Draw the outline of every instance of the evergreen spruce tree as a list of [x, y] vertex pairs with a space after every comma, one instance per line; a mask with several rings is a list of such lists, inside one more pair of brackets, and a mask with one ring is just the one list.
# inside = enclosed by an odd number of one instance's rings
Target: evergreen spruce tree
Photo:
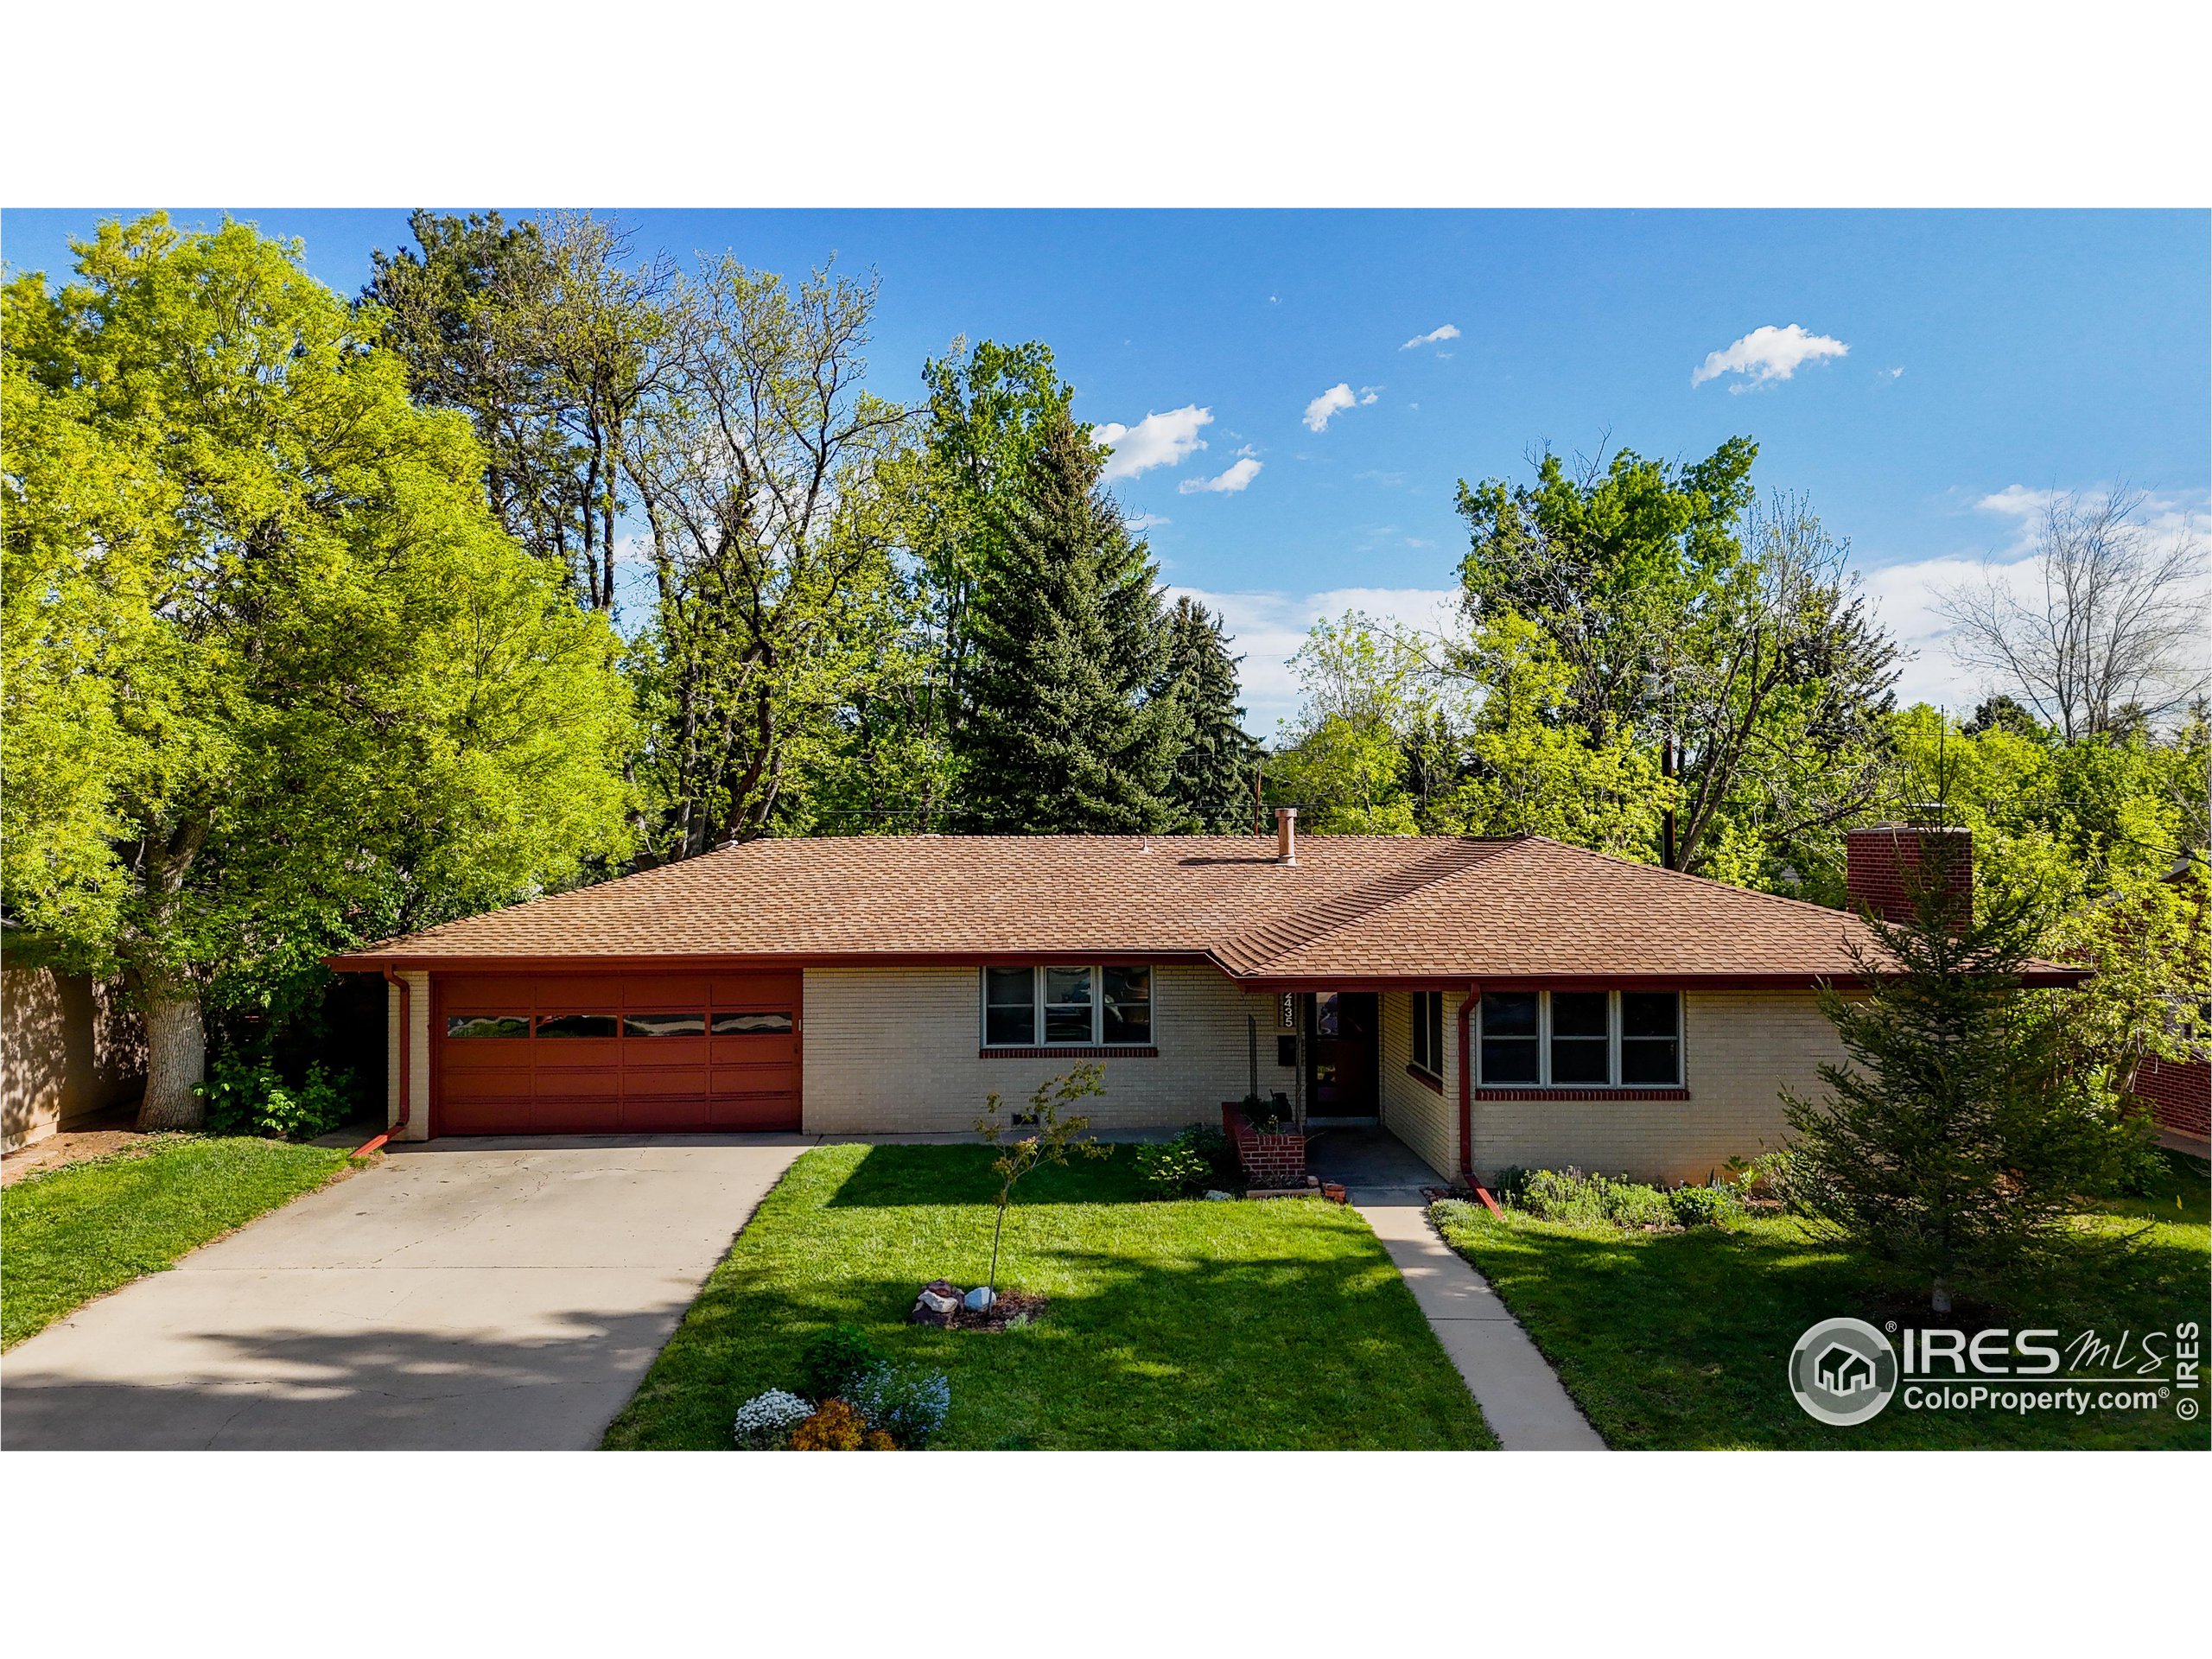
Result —
[[1169, 644], [1147, 548], [1129, 539], [1116, 506], [1097, 486], [1103, 461], [1096, 448], [1062, 412], [1024, 467], [1023, 486], [1000, 514], [1001, 556], [994, 561], [976, 600], [968, 717], [958, 731], [969, 828], [985, 832], [1157, 833], [1173, 828], [1179, 816], [1166, 792], [1188, 723], [1165, 682]]
[[2059, 1241], [2083, 1195], [2108, 1185], [2139, 1130], [2118, 1113], [2111, 1079], [2069, 1052], [2064, 992], [2024, 990], [2019, 981], [2041, 929], [2028, 901], [1993, 899], [1979, 920], [1960, 917], [1942, 890], [1938, 861], [1929, 860], [1910, 923], [1893, 924], [1869, 916], [1880, 950], [1859, 957], [1867, 989], [1851, 997], [1823, 987], [1821, 1004], [1843, 1040], [1851, 1064], [1820, 1066], [1827, 1096], [1817, 1102], [1783, 1091], [1792, 1135], [1783, 1163], [1783, 1185], [1792, 1207], [1824, 1233], [1901, 1266], [1928, 1283], [1935, 1311], [1949, 1312], [1953, 1287], [2025, 1265]]
[[1187, 595], [1179, 600], [1169, 620], [1170, 643], [1166, 678], [1170, 691], [1188, 720], [1189, 731], [1173, 767], [1167, 793], [1189, 827], [1208, 833], [1233, 833], [1252, 828], [1254, 807], [1253, 780], [1259, 747], [1243, 728], [1243, 709], [1236, 702], [1236, 658], [1229, 653], [1222, 622]]

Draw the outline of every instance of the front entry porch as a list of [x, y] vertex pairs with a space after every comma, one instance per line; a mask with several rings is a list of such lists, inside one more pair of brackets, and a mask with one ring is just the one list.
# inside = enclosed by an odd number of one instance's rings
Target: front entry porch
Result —
[[1305, 1046], [1306, 1123], [1309, 1128], [1372, 1126], [1379, 1122], [1379, 998], [1376, 993], [1319, 991], [1300, 995], [1299, 1015]]
[[1378, 1127], [1345, 1127], [1319, 1129], [1309, 1135], [1306, 1145], [1306, 1167], [1323, 1182], [1343, 1185], [1351, 1203], [1424, 1205], [1423, 1190], [1442, 1186], [1442, 1178], [1389, 1129]]

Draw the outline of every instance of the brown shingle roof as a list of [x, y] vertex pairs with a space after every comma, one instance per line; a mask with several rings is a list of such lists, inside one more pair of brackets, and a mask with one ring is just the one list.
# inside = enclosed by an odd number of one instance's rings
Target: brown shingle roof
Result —
[[332, 960], [344, 968], [567, 961], [788, 958], [855, 963], [1109, 955], [1205, 957], [1237, 978], [1264, 982], [1567, 978], [1801, 982], [1852, 975], [1851, 944], [1873, 945], [1866, 925], [1840, 912], [1605, 856], [1540, 837], [1306, 836], [1294, 866], [1274, 863], [1272, 837], [929, 836], [767, 839], [427, 930]]

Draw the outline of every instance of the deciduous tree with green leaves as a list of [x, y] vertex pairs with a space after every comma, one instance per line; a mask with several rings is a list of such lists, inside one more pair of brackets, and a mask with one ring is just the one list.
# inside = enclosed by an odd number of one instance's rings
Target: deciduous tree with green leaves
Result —
[[613, 609], [624, 467], [633, 431], [664, 391], [667, 296], [674, 270], [664, 256], [634, 259], [628, 234], [613, 220], [571, 212], [507, 225], [499, 214], [442, 215], [418, 209], [409, 222], [418, 247], [374, 254], [374, 276], [361, 295], [385, 343], [404, 358], [419, 402], [468, 413], [486, 456], [486, 486], [493, 507], [518, 541], [569, 573], [579, 601], [600, 611]]
[[899, 649], [911, 630], [911, 592], [894, 564], [905, 521], [887, 481], [911, 423], [907, 411], [866, 391], [864, 352], [876, 289], [823, 268], [797, 286], [727, 257], [708, 261], [672, 291], [668, 396], [633, 432], [631, 471], [639, 482], [657, 601], [652, 626], [638, 639], [631, 660], [647, 727], [638, 772], [644, 795], [639, 830], [652, 858], [665, 863], [728, 842], [810, 825], [810, 787], [844, 752], [850, 715], [899, 670]]
[[622, 849], [620, 756], [630, 723], [611, 630], [569, 602], [556, 575], [515, 545], [485, 508], [482, 454], [462, 418], [414, 407], [401, 359], [366, 339], [349, 308], [305, 273], [300, 251], [237, 224], [187, 234], [156, 213], [78, 244], [77, 279], [57, 289], [28, 275], [5, 289], [4, 490], [4, 852], [0, 896], [18, 944], [72, 969], [121, 977], [145, 1019], [150, 1052], [143, 1127], [192, 1127], [200, 1121], [207, 1006], [262, 997], [334, 947], [527, 895]]
[[1852, 583], [1842, 544], [1796, 497], [1756, 504], [1750, 477], [1757, 446], [1736, 437], [1699, 461], [1669, 465], [1621, 449], [1572, 474], [1556, 454], [1541, 455], [1534, 483], [1460, 484], [1459, 509], [1470, 525], [1471, 548], [1460, 569], [1469, 635], [1444, 664], [1487, 691], [1485, 627], [1514, 616], [1537, 626], [1566, 673], [1554, 722], [1578, 726], [1593, 753], [1626, 744], [1673, 757], [1674, 866], [1748, 883], [1772, 885], [1800, 842], [1859, 815], [1879, 793], [1880, 747], [1897, 652]]

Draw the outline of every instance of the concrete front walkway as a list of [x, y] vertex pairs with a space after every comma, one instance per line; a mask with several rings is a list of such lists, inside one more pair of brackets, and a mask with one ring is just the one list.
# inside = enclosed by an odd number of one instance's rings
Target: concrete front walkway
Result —
[[594, 1446], [760, 1198], [815, 1137], [791, 1135], [447, 1140], [393, 1149], [379, 1166], [312, 1194], [56, 1323], [0, 1359], [0, 1442], [7, 1448], [587, 1448]]
[[1442, 1242], [1427, 1219], [1422, 1188], [1439, 1185], [1439, 1177], [1386, 1131], [1320, 1131], [1308, 1147], [1308, 1168], [1323, 1179], [1344, 1184], [1349, 1201], [1379, 1237], [1505, 1450], [1602, 1450], [1605, 1443], [1579, 1410], [1550, 1366], [1482, 1275]]

